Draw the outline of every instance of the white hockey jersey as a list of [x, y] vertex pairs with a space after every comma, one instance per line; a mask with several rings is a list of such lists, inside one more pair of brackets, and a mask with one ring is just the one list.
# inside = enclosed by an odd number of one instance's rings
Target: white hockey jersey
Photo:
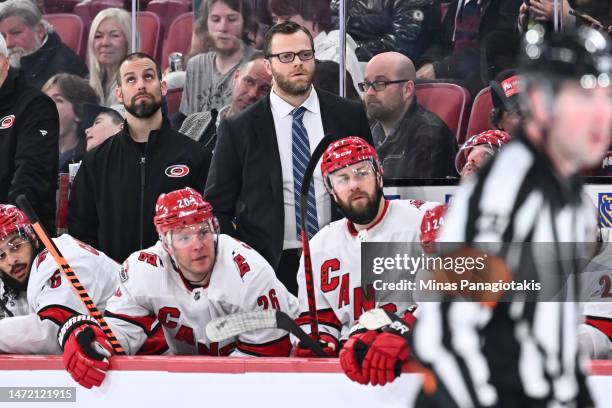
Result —
[[227, 235], [219, 235], [216, 259], [209, 284], [205, 287], [194, 286], [187, 282], [160, 242], [150, 248], [133, 253], [123, 264], [120, 275], [120, 284], [114, 296], [110, 299], [106, 311], [107, 322], [128, 354], [134, 354], [144, 342], [148, 334], [146, 329], [156, 318], [160, 322], [171, 354], [186, 355], [227, 355], [288, 356], [291, 347], [287, 333], [279, 329], [262, 330], [245, 333], [221, 343], [209, 342], [204, 328], [210, 320], [235, 313], [273, 308], [282, 310], [293, 317], [297, 314], [297, 300], [276, 277], [272, 268], [261, 255], [245, 244]]
[[[612, 242], [604, 242], [600, 253], [593, 258], [580, 275], [581, 300], [583, 300], [583, 313], [585, 317], [585, 323], [598, 329], [604, 333], [610, 339], [612, 339]], [[612, 344], [609, 340], [608, 347], [612, 349]]]
[[[436, 202], [425, 202], [417, 200], [385, 200], [385, 208], [378, 220], [369, 228], [358, 233], [351, 222], [345, 218], [331, 223], [320, 231], [312, 238], [310, 245], [317, 313], [320, 332], [328, 333], [340, 341], [347, 340], [350, 329], [364, 311], [377, 307], [382, 307], [393, 312], [404, 312], [413, 303], [383, 302], [374, 302], [374, 288], [369, 287], [366, 294], [361, 286], [361, 242], [418, 242], [419, 238], [421, 221], [425, 211], [440, 204]], [[298, 324], [309, 334], [310, 328], [304, 271], [304, 261], [302, 256], [297, 278], [299, 286], [298, 295], [300, 306], [300, 314]]]
[[[28, 313], [0, 320], [0, 352], [7, 353], [30, 354], [62, 354], [57, 339], [58, 329], [69, 318], [77, 314], [89, 314], [70, 283], [59, 269], [57, 264], [47, 250], [43, 250], [34, 259], [29, 278], [27, 291]], [[119, 265], [103, 253], [77, 240], [68, 234], [52, 239], [66, 259], [95, 304], [102, 311], [106, 305], [106, 301], [112, 294], [117, 286]]]

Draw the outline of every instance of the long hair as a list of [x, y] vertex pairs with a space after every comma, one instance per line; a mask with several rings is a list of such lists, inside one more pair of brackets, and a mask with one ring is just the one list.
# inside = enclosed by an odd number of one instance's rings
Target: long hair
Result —
[[104, 72], [101, 66], [97, 60], [94, 51], [94, 40], [95, 34], [102, 22], [109, 18], [115, 18], [126, 40], [127, 47], [126, 50], [126, 55], [130, 53], [132, 48], [131, 31], [131, 23], [130, 14], [125, 10], [117, 8], [107, 8], [98, 13], [92, 22], [88, 36], [87, 49], [87, 63], [90, 73], [89, 83], [99, 96], [101, 104], [104, 104], [105, 96], [105, 80], [109, 78], [103, 78]]

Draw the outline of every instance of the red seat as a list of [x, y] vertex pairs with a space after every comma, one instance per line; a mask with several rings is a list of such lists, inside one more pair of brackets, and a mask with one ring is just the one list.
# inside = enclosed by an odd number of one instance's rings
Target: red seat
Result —
[[172, 115], [178, 112], [180, 105], [182, 96], [183, 88], [176, 88], [168, 90], [166, 96], [166, 100], [168, 108], [168, 115]]
[[490, 90], [490, 86], [480, 91], [475, 97], [467, 127], [466, 136], [469, 137], [493, 128], [489, 120], [491, 110], [493, 106]]
[[166, 36], [171, 24], [177, 16], [190, 11], [192, 6], [191, 1], [187, 2], [183, 0], [152, 0], [147, 6], [146, 10], [154, 13], [158, 15], [162, 23], [162, 31]]
[[466, 126], [468, 109], [471, 98], [468, 90], [463, 87], [456, 84], [446, 83], [420, 83], [416, 85], [416, 93], [418, 101], [422, 106], [438, 115], [446, 124], [455, 136], [458, 143], [463, 143], [464, 137], [464, 131]]
[[49, 14], [58, 13], [72, 13], [76, 4], [83, 0], [44, 0], [44, 9], [45, 13]]
[[158, 48], [160, 43], [161, 31], [161, 23], [160, 19], [156, 14], [149, 11], [141, 11], [137, 13], [137, 22], [140, 42], [139, 46], [139, 50], [148, 54], [159, 61]]
[[66, 45], [71, 48], [77, 55], [81, 49], [81, 45], [83, 37], [84, 26], [82, 21], [79, 16], [72, 14], [67, 14], [59, 13], [57, 14], [46, 14], [42, 17], [52, 25], [55, 31]]
[[83, 22], [85, 27], [88, 29], [93, 19], [98, 13], [104, 9], [112, 7], [119, 8], [123, 8], [123, 0], [84, 0], [74, 6], [74, 13], [78, 15]]
[[161, 61], [162, 69], [165, 70], [168, 66], [168, 57], [171, 52], [179, 52], [185, 55], [189, 52], [191, 46], [191, 42], [194, 12], [189, 12], [181, 15], [176, 18], [169, 27], [167, 36], [163, 48]]

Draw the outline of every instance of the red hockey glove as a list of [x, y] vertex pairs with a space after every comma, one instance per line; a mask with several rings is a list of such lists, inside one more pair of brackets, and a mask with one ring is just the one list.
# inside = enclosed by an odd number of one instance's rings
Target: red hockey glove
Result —
[[[339, 347], [339, 343], [337, 339], [331, 335], [326, 333], [320, 332], [318, 341], [321, 346], [326, 354], [330, 357], [337, 357]], [[301, 341], [297, 346], [295, 350], [295, 357], [308, 358], [314, 358], [318, 357], [313, 351], [303, 346]], [[314, 338], [312, 334], [308, 335], [312, 338]]]
[[362, 374], [362, 363], [371, 345], [380, 332], [371, 330], [367, 330], [357, 323], [351, 330], [350, 336], [344, 345], [339, 355], [341, 365], [346, 375], [352, 380], [364, 385], [368, 383], [367, 377]]
[[84, 387], [89, 389], [93, 386], [100, 386], [104, 379], [109, 366], [109, 362], [108, 357], [112, 356], [112, 347], [108, 341], [106, 336], [102, 330], [93, 319], [83, 316], [78, 316], [69, 320], [61, 329], [58, 339], [63, 347], [63, 360], [66, 370], [70, 373], [74, 380]]
[[383, 333], [377, 336], [369, 348], [362, 365], [362, 375], [373, 385], [384, 385], [392, 381], [401, 374], [401, 367], [408, 359], [410, 355], [410, 350], [406, 337], [410, 329], [407, 325], [400, 321], [395, 321], [383, 329]]

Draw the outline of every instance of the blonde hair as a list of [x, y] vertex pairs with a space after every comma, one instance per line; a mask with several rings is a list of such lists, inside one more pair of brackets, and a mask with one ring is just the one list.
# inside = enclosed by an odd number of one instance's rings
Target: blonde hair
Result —
[[[95, 34], [102, 22], [107, 19], [112, 18], [116, 19], [123, 34], [126, 40], [126, 55], [130, 53], [132, 48], [131, 31], [131, 21], [130, 14], [125, 10], [117, 8], [107, 8], [98, 13], [91, 24], [88, 37], [87, 50], [87, 63], [90, 73], [89, 83], [99, 96], [101, 104], [104, 104], [106, 96], [104, 90], [105, 85], [102, 78], [104, 73], [101, 66], [96, 58], [93, 47]], [[114, 74], [109, 78], [114, 79]]]

